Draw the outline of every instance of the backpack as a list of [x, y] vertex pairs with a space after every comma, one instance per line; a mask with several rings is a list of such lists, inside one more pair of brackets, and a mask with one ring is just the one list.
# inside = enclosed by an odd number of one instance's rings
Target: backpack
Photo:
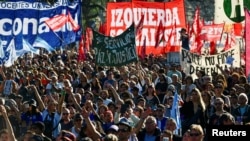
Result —
[[[53, 123], [54, 119], [55, 113], [51, 113], [51, 115], [47, 114], [44, 120], [45, 130], [44, 131], [44, 135], [52, 139], [53, 138], [52, 134], [54, 130], [58, 127], [59, 121], [55, 127], [53, 125], [54, 121]], [[48, 118], [49, 117], [51, 118]]]

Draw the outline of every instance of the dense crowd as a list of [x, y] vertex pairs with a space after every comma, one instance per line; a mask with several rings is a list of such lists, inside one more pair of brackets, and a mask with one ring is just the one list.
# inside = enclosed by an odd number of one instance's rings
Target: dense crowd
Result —
[[[162, 141], [167, 138], [171, 141], [206, 141], [206, 127], [210, 125], [234, 125], [239, 124], [244, 125], [250, 123], [250, 108], [248, 99], [250, 95], [250, 86], [244, 72], [244, 68], [234, 68], [233, 66], [223, 70], [219, 65], [217, 66], [221, 71], [221, 73], [214, 72], [211, 77], [201, 70], [197, 72], [196, 78], [184, 73], [180, 64], [176, 63], [168, 63], [167, 56], [164, 55], [158, 56], [149, 55], [144, 58], [140, 58], [139, 61], [120, 67], [111, 67], [97, 66], [95, 63], [95, 56], [94, 52], [88, 52], [84, 61], [77, 61], [77, 51], [73, 49], [63, 50], [58, 50], [51, 53], [44, 52], [40, 55], [27, 54], [16, 61], [11, 67], [7, 68], [3, 66], [0, 69], [1, 90], [0, 109], [0, 141], [89, 141], [93, 140], [116, 141]], [[174, 94], [178, 94], [178, 107], [180, 112], [181, 130], [176, 120], [178, 119], [173, 118], [172, 107], [175, 98]]]

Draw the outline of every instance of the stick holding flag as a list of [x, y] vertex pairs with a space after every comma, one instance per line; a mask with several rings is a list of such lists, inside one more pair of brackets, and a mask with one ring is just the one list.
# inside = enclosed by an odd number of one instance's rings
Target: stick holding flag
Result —
[[177, 91], [176, 89], [174, 95], [173, 104], [171, 110], [170, 117], [174, 119], [175, 119], [177, 126], [177, 128], [175, 132], [177, 132], [179, 135], [181, 132], [181, 122], [180, 115], [179, 102], [182, 101], [177, 92]]

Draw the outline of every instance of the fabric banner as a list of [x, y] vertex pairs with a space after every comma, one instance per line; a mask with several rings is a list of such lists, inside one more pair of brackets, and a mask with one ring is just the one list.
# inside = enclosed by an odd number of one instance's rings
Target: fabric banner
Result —
[[228, 24], [244, 22], [244, 7], [248, 8], [249, 10], [250, 6], [250, 0], [215, 0], [215, 4], [214, 21], [216, 24], [224, 23]]
[[206, 56], [194, 54], [188, 51], [189, 50], [182, 49], [180, 57], [180, 61], [183, 69], [184, 71], [187, 75], [191, 75], [194, 78], [196, 78], [196, 72], [200, 70], [204, 70], [206, 74], [210, 75], [210, 77], [213, 72], [217, 72], [220, 73], [219, 69], [215, 66], [218, 65], [220, 65], [223, 69], [227, 67], [228, 69], [231, 65], [234, 67], [240, 67], [240, 48], [238, 47], [233, 47], [224, 52], [214, 55], [208, 55]]
[[246, 49], [245, 47], [246, 51], [245, 49], [245, 54], [246, 60], [245, 58], [246, 70], [246, 76], [249, 76], [250, 72], [250, 15], [248, 10], [246, 8], [245, 10], [245, 43]]
[[[140, 22], [142, 17], [144, 17], [142, 30], [140, 36], [136, 35], [136, 46], [138, 47], [143, 46], [145, 38], [146, 40], [146, 54], [152, 54], [156, 55], [164, 53], [164, 48], [167, 44], [167, 42], [173, 26], [176, 22], [176, 34], [182, 28], [186, 28], [185, 15], [184, 4], [183, 0], [176, 0], [169, 2], [142, 2], [138, 1], [132, 2], [108, 3], [107, 8], [107, 23], [111, 23], [107, 25], [107, 33], [113, 37], [119, 35], [134, 22], [136, 26]], [[163, 23], [164, 33], [157, 35], [157, 30], [160, 23]], [[156, 43], [155, 37], [160, 36], [159, 39], [164, 35], [164, 39], [159, 43], [157, 47], [155, 47]], [[172, 36], [171, 43], [172, 46], [180, 46], [180, 42], [175, 42], [173, 38], [177, 38]], [[181, 35], [177, 34], [178, 38], [179, 39]]]
[[102, 34], [95, 31], [93, 31], [93, 45], [95, 52], [95, 60], [97, 65], [102, 66], [120, 66], [125, 65], [138, 60], [138, 56], [136, 52], [135, 39], [135, 29], [134, 24], [130, 24], [132, 25], [125, 31], [121, 34], [115, 37], [106, 36]]
[[224, 25], [225, 24], [214, 24], [210, 25], [206, 25], [202, 26], [202, 29], [201, 34], [205, 34], [206, 38], [206, 40], [211, 41], [220, 41], [221, 36], [223, 31]]
[[33, 50], [28, 47], [44, 48], [50, 51], [73, 42], [79, 40], [81, 34], [80, 29], [73, 31], [72, 23], [67, 22], [61, 27], [53, 31], [49, 27], [45, 22], [47, 20], [54, 17], [70, 14], [75, 22], [80, 26], [80, 1], [76, 0], [72, 2], [65, 0], [58, 0], [52, 5], [47, 4], [43, 2], [34, 1], [28, 0], [11, 0], [0, 2], [0, 38], [1, 44], [0, 57], [0, 64], [5, 64], [5, 62], [11, 62], [16, 61], [11, 59], [10, 54], [16, 56], [13, 58], [17, 58], [25, 53]]

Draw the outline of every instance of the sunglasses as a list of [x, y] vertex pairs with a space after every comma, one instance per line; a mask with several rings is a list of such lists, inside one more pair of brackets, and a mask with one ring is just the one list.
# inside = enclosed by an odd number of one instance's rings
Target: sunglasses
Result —
[[215, 105], [222, 105], [222, 103], [215, 103]]
[[200, 135], [200, 133], [190, 133], [191, 138], [192, 137], [195, 136], [196, 137]]
[[119, 129], [118, 132], [128, 132], [128, 129]]
[[70, 113], [63, 113], [63, 115], [68, 115]]

